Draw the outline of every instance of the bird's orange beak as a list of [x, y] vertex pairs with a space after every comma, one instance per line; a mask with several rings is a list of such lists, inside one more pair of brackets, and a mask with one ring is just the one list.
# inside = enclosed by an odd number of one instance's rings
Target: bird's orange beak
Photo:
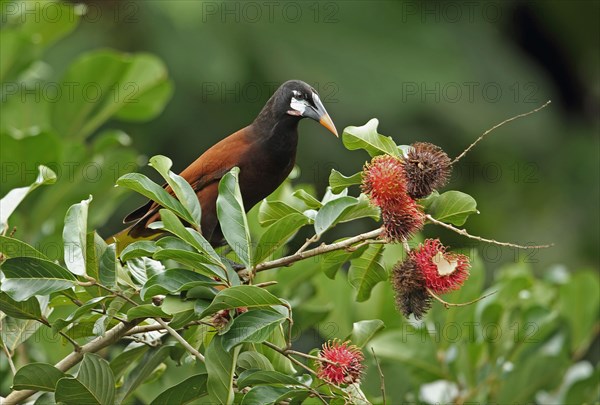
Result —
[[339, 136], [336, 128], [331, 118], [327, 112], [325, 112], [325, 114], [320, 117], [319, 122], [319, 123], [331, 132], [337, 137], [339, 138]]

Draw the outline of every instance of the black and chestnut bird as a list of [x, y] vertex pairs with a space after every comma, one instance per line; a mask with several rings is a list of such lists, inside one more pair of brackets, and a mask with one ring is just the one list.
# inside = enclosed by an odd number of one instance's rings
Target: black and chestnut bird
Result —
[[[202, 209], [201, 231], [214, 247], [224, 243], [216, 212], [216, 204], [219, 180], [235, 166], [240, 168], [239, 183], [245, 209], [248, 210], [271, 193], [284, 181], [291, 171], [295, 163], [298, 140], [298, 125], [300, 120], [306, 117], [315, 120], [337, 136], [337, 131], [329, 115], [325, 109], [315, 89], [303, 81], [291, 80], [281, 85], [267, 102], [254, 121], [249, 125], [223, 139], [207, 150], [180, 174], [190, 184], [197, 195]], [[138, 239], [145, 239], [161, 236], [161, 231], [150, 229], [148, 225], [160, 219], [159, 205], [151, 201], [124, 217], [124, 223], [133, 223], [129, 227], [110, 238], [111, 243], [115, 239], [120, 250], [128, 244]], [[167, 186], [167, 191], [172, 192]]]

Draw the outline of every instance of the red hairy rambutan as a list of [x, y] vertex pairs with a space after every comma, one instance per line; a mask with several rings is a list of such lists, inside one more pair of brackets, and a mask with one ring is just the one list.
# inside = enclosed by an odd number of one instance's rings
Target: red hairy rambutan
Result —
[[381, 155], [373, 158], [371, 162], [365, 165], [363, 172], [362, 191], [368, 195], [371, 202], [380, 208], [384, 227], [384, 236], [391, 241], [401, 241], [409, 238], [423, 227], [425, 221], [425, 217], [420, 207], [407, 193], [406, 182], [402, 160], [396, 157], [388, 155]]
[[375, 205], [380, 206], [395, 202], [406, 194], [406, 180], [404, 176], [404, 170], [400, 159], [390, 155], [380, 155], [373, 158], [370, 163], [365, 164], [363, 171], [362, 191], [370, 197], [370, 199]]
[[364, 367], [362, 363], [364, 358], [359, 348], [348, 341], [344, 342], [334, 339], [335, 340], [324, 343], [318, 355], [324, 359], [318, 362], [318, 371], [317, 376], [323, 380], [337, 385], [346, 384], [351, 384], [359, 381]]
[[468, 277], [470, 266], [469, 258], [465, 255], [446, 252], [446, 249], [438, 239], [428, 239], [416, 249], [410, 252], [410, 256], [415, 263], [417, 268], [423, 275], [427, 288], [437, 294], [443, 294], [450, 291], [459, 289]]

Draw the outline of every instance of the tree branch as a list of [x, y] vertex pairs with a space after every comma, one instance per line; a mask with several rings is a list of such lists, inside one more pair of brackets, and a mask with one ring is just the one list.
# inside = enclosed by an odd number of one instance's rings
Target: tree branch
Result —
[[502, 126], [507, 123], [515, 120], [529, 115], [537, 112], [544, 108], [552, 102], [549, 99], [545, 104], [531, 111], [514, 116], [503, 121], [498, 124], [487, 130], [465, 150], [451, 162], [451, 166], [457, 162], [462, 158], [480, 141], [487, 135], [496, 129]]
[[431, 215], [427, 214], [426, 217], [429, 221], [435, 224], [446, 228], [466, 237], [483, 242], [489, 243], [497, 245], [502, 246], [512, 247], [520, 249], [533, 249], [548, 248], [553, 246], [555, 244], [537, 245], [520, 245], [508, 242], [502, 242], [491, 239], [481, 238], [483, 237], [475, 236], [470, 234], [464, 229], [457, 228], [452, 225], [445, 223], [434, 218]]
[[[144, 319], [140, 319], [129, 322], [118, 324], [103, 335], [82, 346], [80, 351], [74, 351], [54, 365], [59, 370], [65, 372], [77, 364], [82, 360], [85, 353], [94, 353], [117, 342], [132, 328]], [[15, 405], [25, 400], [38, 391], [33, 390], [22, 390], [18, 391], [12, 391], [4, 400], [3, 405]]]
[[380, 364], [373, 348], [372, 346], [371, 349], [378, 371], [380, 379], [380, 388], [382, 395], [382, 405], [386, 405], [386, 397], [385, 382], [385, 378]]
[[166, 330], [177, 340], [191, 353], [202, 362], [205, 362], [205, 357], [188, 343], [179, 333], [160, 318], [157, 317], [153, 319], [157, 322]]
[[[259, 264], [254, 269], [254, 273], [283, 266], [288, 266], [298, 261], [333, 251], [338, 250], [345, 249], [355, 244], [371, 239], [375, 239], [381, 235], [381, 229], [378, 229], [365, 233], [346, 239], [342, 241], [330, 244], [323, 244], [313, 249], [300, 252], [295, 254]], [[239, 271], [245, 271], [248, 269], [243, 269]]]
[[426, 288], [427, 291], [433, 298], [441, 303], [448, 309], [451, 307], [461, 307], [470, 305], [475, 303], [496, 293], [498, 291], [494, 291], [487, 294], [479, 297], [468, 302], [462, 303], [451, 303], [444, 300], [433, 292], [430, 288]]

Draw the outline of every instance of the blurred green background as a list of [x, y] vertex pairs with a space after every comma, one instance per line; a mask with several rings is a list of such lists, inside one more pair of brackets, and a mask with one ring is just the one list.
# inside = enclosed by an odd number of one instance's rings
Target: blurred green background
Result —
[[[554, 103], [543, 112], [500, 129], [479, 145], [456, 167], [450, 188], [462, 190], [476, 197], [481, 215], [468, 221], [468, 227], [474, 234], [523, 243], [557, 243], [553, 249], [535, 253], [529, 258], [544, 265], [559, 262], [578, 267], [598, 264], [599, 226], [598, 106], [600, 100], [598, 2], [424, 2], [366, 1], [278, 2], [149, 1], [99, 1], [90, 3], [88, 13], [75, 32], [49, 50], [46, 58], [57, 80], [77, 54], [103, 46], [129, 52], [149, 51], [165, 60], [175, 91], [163, 114], [149, 123], [118, 125], [132, 136], [134, 148], [146, 155], [165, 154], [174, 159], [176, 171], [184, 168], [214, 142], [251, 122], [276, 86], [287, 79], [299, 78], [317, 87], [339, 130], [349, 125], [361, 125], [374, 116], [380, 120], [380, 132], [391, 136], [399, 143], [426, 141], [438, 144], [455, 157], [488, 127], [512, 115], [533, 109], [550, 98]], [[312, 122], [302, 122], [298, 159], [302, 182], [315, 183], [322, 192], [332, 167], [350, 175], [360, 169], [362, 163], [342, 147], [340, 142]], [[491, 269], [520, 255], [515, 250], [482, 247]], [[102, 230], [106, 233], [119, 229], [121, 215], [137, 205], [130, 197]], [[439, 233], [453, 246], [465, 246], [466, 240], [435, 228], [425, 234]]]
[[[500, 293], [477, 307], [445, 309], [436, 305], [428, 321], [478, 318], [495, 322], [497, 308], [506, 308], [504, 323], [518, 316], [542, 325], [540, 341], [554, 335], [547, 331], [577, 323], [566, 345], [571, 360], [589, 359], [596, 366], [600, 355], [597, 336], [597, 278], [585, 272], [566, 277], [565, 271], [599, 270], [600, 196], [599, 127], [600, 89], [600, 3], [596, 1], [480, 2], [310, 1], [265, 2], [163, 1], [97, 1], [86, 1], [87, 13], [69, 27], [75, 31], [50, 44], [31, 43], [8, 52], [9, 32], [25, 9], [15, 13], [10, 1], [1, 1], [3, 26], [1, 72], [11, 71], [5, 55], [20, 55], [15, 60], [38, 60], [18, 79], [28, 91], [16, 95], [3, 85], [0, 122], [1, 196], [14, 187], [29, 185], [35, 178], [37, 163], [60, 168], [57, 184], [34, 191], [10, 220], [18, 228], [15, 235], [57, 258], [61, 256], [62, 221], [67, 208], [94, 193], [89, 222], [105, 237], [121, 228], [121, 218], [144, 200], [138, 195], [111, 187], [122, 172], [140, 170], [157, 180], [155, 173], [146, 166], [147, 157], [162, 153], [174, 161], [174, 171], [180, 171], [214, 143], [252, 121], [274, 89], [286, 79], [301, 79], [315, 86], [339, 130], [379, 118], [379, 131], [403, 145], [422, 140], [440, 145], [451, 156], [457, 156], [484, 131], [508, 117], [534, 109], [551, 98], [552, 104], [541, 112], [502, 127], [473, 149], [455, 168], [449, 188], [463, 191], [476, 198], [481, 215], [471, 216], [465, 226], [472, 234], [524, 244], [556, 243], [550, 250], [520, 251], [475, 243], [436, 227], [426, 226], [424, 236], [439, 237], [452, 248], [477, 249], [479, 259], [468, 291], [449, 298], [457, 302], [477, 297], [494, 277]], [[50, 95], [74, 61], [86, 52], [107, 48], [130, 53], [150, 52], [164, 62], [173, 89], [169, 103], [151, 120], [129, 119], [125, 121], [111, 119], [86, 136], [67, 136], [56, 129], [71, 124], [59, 120], [64, 103], [52, 101]], [[401, 355], [415, 351], [415, 358], [444, 362], [438, 355], [450, 346], [445, 338], [423, 348], [423, 340], [413, 335], [403, 351], [397, 351], [409, 324], [393, 309], [390, 285], [381, 283], [370, 301], [356, 305], [346, 279], [328, 280], [311, 261], [299, 263], [297, 271], [277, 272], [281, 295], [306, 304], [305, 293], [312, 297], [299, 324], [324, 321], [318, 330], [334, 322], [338, 330], [306, 334], [296, 343], [307, 350], [319, 344], [323, 336], [345, 337], [353, 320], [376, 318], [384, 319], [388, 332], [376, 343], [392, 372], [404, 374]], [[299, 177], [293, 182], [314, 184], [316, 192], [323, 194], [332, 167], [347, 175], [358, 172], [369, 156], [348, 150], [317, 123], [302, 122], [298, 155]], [[511, 355], [518, 352], [522, 367], [513, 379], [524, 381], [536, 372], [532, 362], [543, 345], [528, 345], [526, 351], [495, 341]], [[339, 226], [324, 236], [327, 241], [374, 228], [371, 219]], [[476, 368], [505, 355], [491, 347], [491, 357], [459, 364]], [[59, 360], [59, 351], [36, 349], [31, 358]], [[371, 396], [378, 391], [377, 376], [372, 370], [367, 378]], [[391, 249], [386, 260], [388, 269], [396, 260]], [[157, 395], [148, 385], [140, 395]], [[46, 107], [52, 109], [53, 122], [48, 124]], [[520, 293], [532, 291], [534, 304]], [[514, 380], [503, 384], [508, 396]], [[443, 377], [426, 374], [425, 381]], [[544, 358], [535, 367], [546, 368]], [[558, 381], [543, 381], [556, 388]], [[551, 321], [541, 319], [546, 310]], [[561, 363], [557, 374], [568, 366]]]

